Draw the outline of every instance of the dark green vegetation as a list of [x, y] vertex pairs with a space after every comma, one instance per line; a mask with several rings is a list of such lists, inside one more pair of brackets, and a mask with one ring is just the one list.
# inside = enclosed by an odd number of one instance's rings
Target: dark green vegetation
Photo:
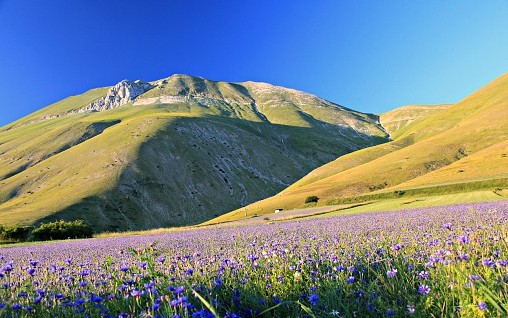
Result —
[[[129, 91], [136, 83], [121, 82], [113, 88], [96, 89], [58, 102], [0, 129], [0, 223], [4, 225], [32, 225], [38, 222], [83, 219], [98, 231], [117, 231], [166, 227], [200, 223], [239, 207], [273, 195], [287, 187], [310, 171], [347, 153], [387, 141], [387, 134], [380, 125], [378, 116], [353, 111], [306, 93], [262, 83], [247, 82], [238, 84], [218, 82], [182, 75], [175, 75], [149, 84], [139, 84], [138, 91]], [[119, 100], [114, 92], [123, 90], [135, 98]], [[105, 105], [104, 96], [110, 96], [115, 103]], [[103, 112], [97, 107], [110, 107]]]
[[27, 241], [31, 231], [34, 227], [26, 226], [21, 226], [17, 225], [13, 226], [9, 226], [5, 227], [0, 225], [0, 242], [16, 242]]
[[6, 242], [40, 241], [70, 239], [87, 238], [91, 238], [94, 233], [93, 228], [82, 220], [78, 220], [66, 222], [62, 220], [41, 224], [37, 227], [29, 226], [19, 226], [19, 225], [4, 227], [0, 225], [0, 239]]
[[[398, 209], [407, 208], [406, 203], [450, 194], [479, 192], [484, 200], [508, 198], [508, 73], [504, 75], [455, 104], [450, 106], [413, 106], [397, 109], [380, 116], [381, 122], [390, 134], [392, 141], [347, 154], [314, 170], [275, 196], [255, 203], [246, 207], [251, 215], [269, 213], [275, 208], [281, 207], [286, 210], [303, 207], [305, 198], [312, 194], [320, 198], [319, 204], [335, 204], [374, 201], [372, 205], [366, 206], [362, 210], [378, 209], [380, 201], [392, 202], [391, 206], [385, 205], [382, 209]], [[242, 210], [237, 210], [211, 221], [222, 222], [242, 218]]]
[[59, 240], [71, 238], [71, 239], [84, 238], [91, 238], [94, 232], [91, 226], [87, 224], [82, 220], [78, 220], [67, 222], [62, 220], [48, 223], [44, 223], [39, 226], [32, 231], [32, 235], [34, 240], [42, 241], [49, 240]]
[[305, 203], [317, 203], [319, 200], [320, 199], [316, 196], [310, 196], [305, 199]]

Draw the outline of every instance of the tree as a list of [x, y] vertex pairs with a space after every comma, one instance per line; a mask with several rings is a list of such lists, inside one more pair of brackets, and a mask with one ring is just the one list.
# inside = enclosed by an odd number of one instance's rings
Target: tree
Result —
[[32, 231], [33, 238], [36, 240], [51, 240], [75, 238], [89, 238], [93, 236], [93, 230], [91, 226], [86, 223], [82, 220], [78, 220], [67, 222], [61, 220], [53, 222], [40, 224], [40, 226]]

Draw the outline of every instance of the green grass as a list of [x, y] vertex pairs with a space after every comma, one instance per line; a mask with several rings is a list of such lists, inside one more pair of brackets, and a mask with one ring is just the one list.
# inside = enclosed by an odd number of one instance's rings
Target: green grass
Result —
[[352, 197], [338, 198], [327, 201], [328, 205], [364, 202], [374, 200], [386, 200], [404, 198], [434, 196], [444, 194], [456, 194], [458, 193], [465, 194], [482, 190], [491, 192], [495, 194], [508, 189], [508, 179], [492, 179], [481, 181], [451, 184], [429, 187], [413, 188], [405, 190], [397, 190], [392, 192], [380, 191], [376, 193]]

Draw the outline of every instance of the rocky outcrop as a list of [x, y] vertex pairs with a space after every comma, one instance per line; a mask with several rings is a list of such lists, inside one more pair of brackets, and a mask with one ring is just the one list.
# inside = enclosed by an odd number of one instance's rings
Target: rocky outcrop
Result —
[[154, 86], [148, 83], [144, 82], [138, 80], [133, 82], [127, 80], [123, 80], [111, 88], [105, 96], [100, 98], [84, 107], [80, 108], [77, 112], [79, 113], [88, 112], [97, 112], [119, 107], [127, 104], [133, 101], [135, 98], [153, 88]]

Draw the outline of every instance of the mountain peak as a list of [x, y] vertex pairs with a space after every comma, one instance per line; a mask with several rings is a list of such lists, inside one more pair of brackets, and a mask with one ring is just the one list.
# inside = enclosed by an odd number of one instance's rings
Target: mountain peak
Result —
[[135, 98], [156, 86], [149, 83], [144, 82], [140, 80], [132, 81], [124, 79], [109, 89], [106, 96], [102, 97], [82, 108], [78, 110], [79, 113], [86, 112], [92, 112], [103, 111], [119, 107], [127, 104], [133, 101]]

